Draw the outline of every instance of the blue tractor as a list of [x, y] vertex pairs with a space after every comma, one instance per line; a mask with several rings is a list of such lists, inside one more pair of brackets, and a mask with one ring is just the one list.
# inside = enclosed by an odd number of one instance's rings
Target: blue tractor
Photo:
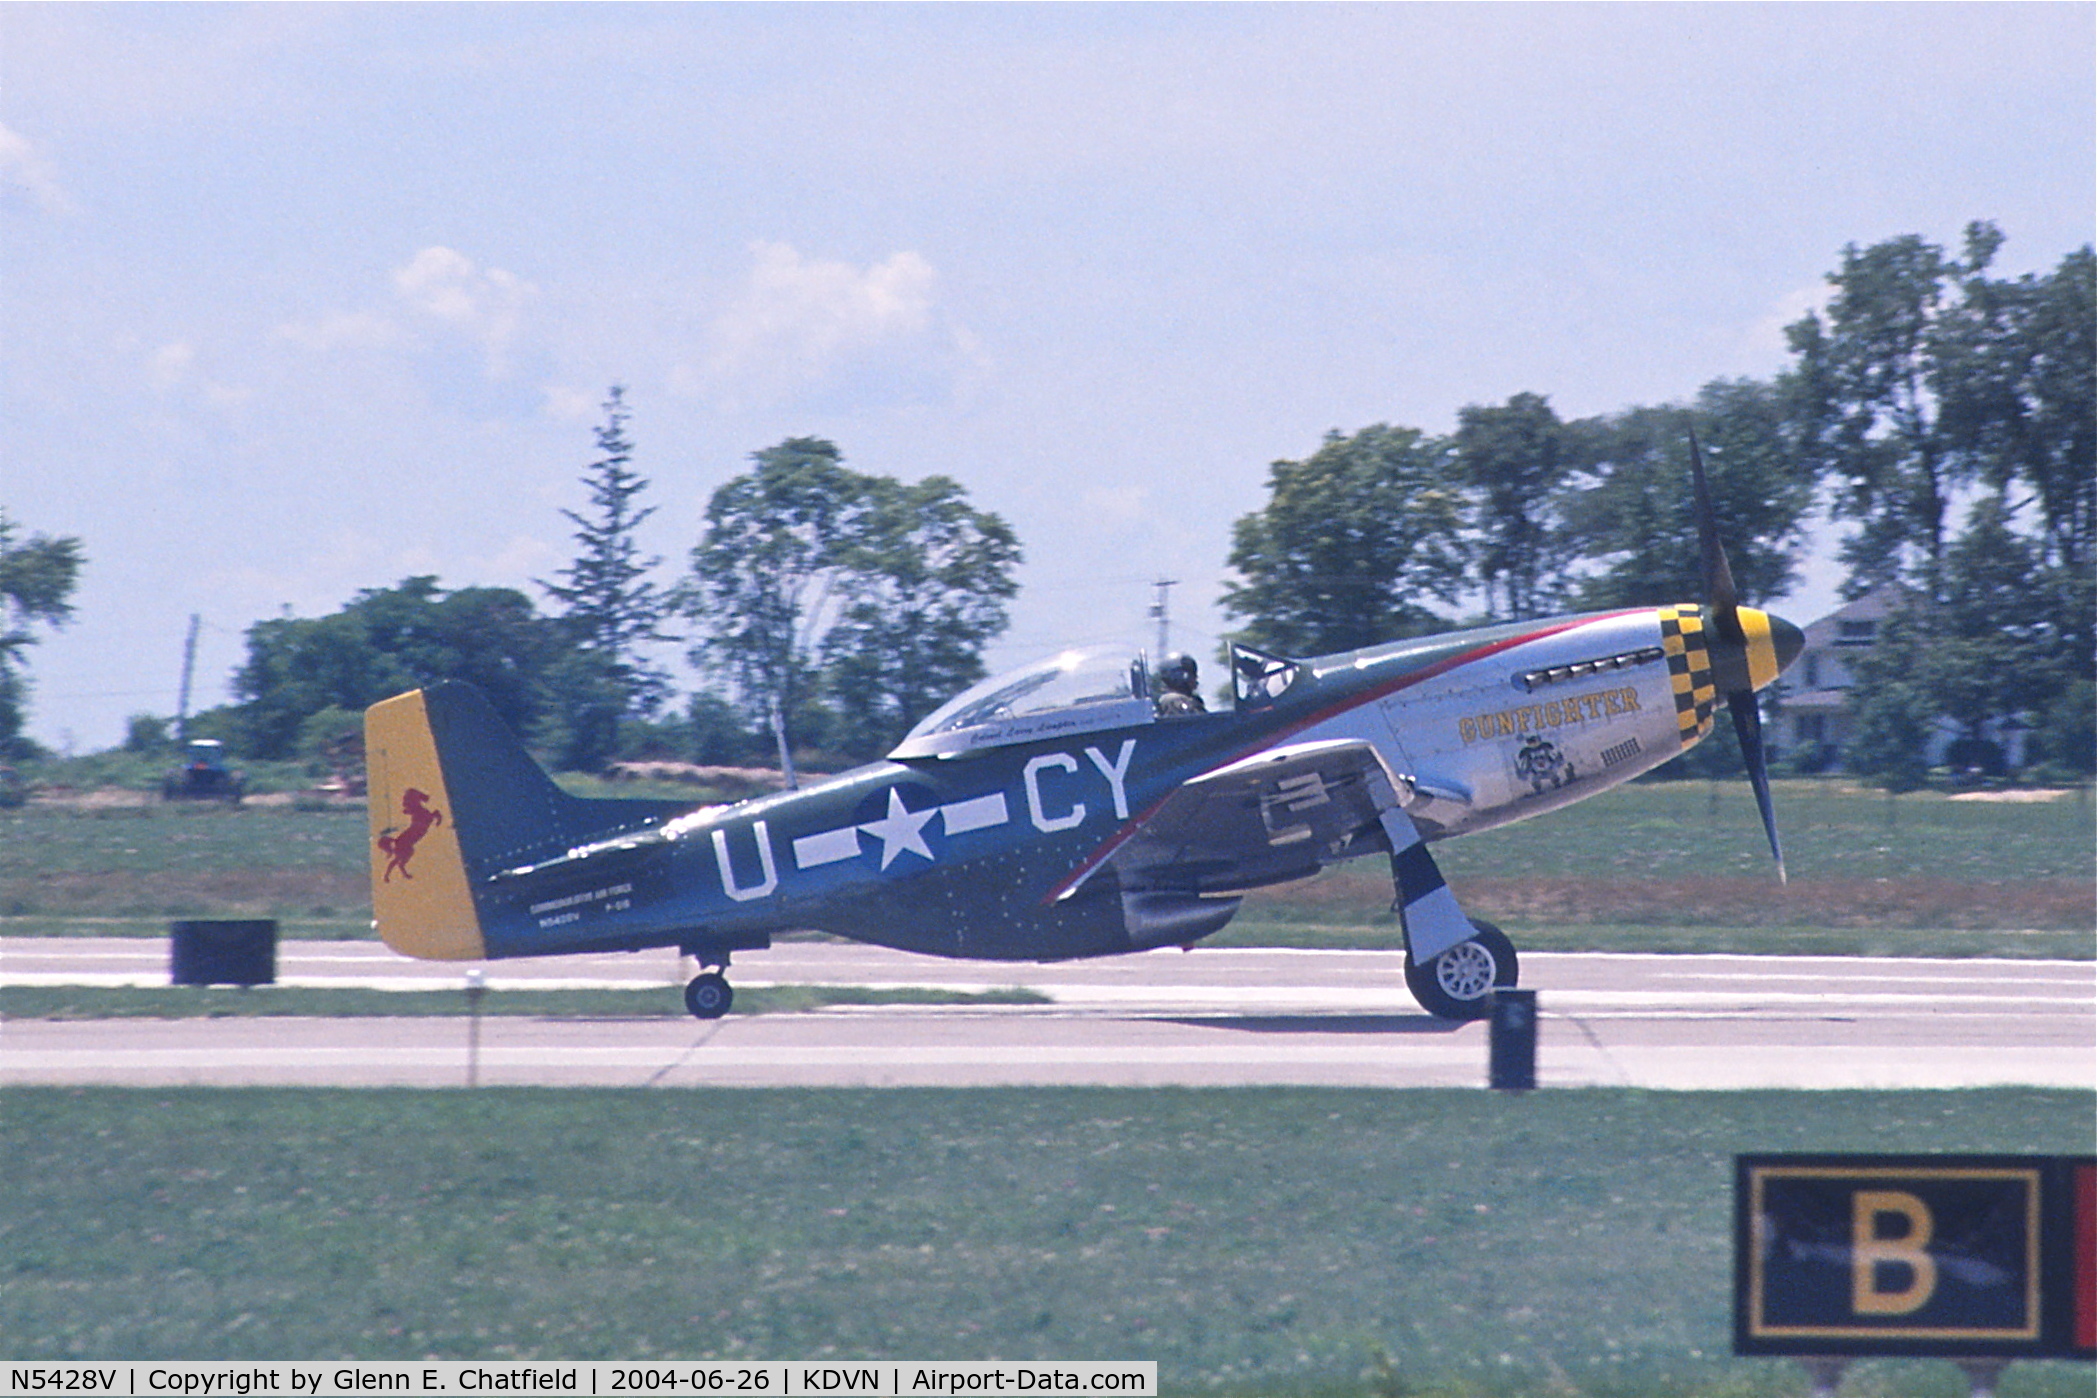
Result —
[[162, 791], [164, 800], [216, 800], [236, 805], [241, 802], [244, 792], [244, 775], [226, 766], [223, 743], [215, 739], [198, 739], [189, 741], [184, 761], [164, 776]]

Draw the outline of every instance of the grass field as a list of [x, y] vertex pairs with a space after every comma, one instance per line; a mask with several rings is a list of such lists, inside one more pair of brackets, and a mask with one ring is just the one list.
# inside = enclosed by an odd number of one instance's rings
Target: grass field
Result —
[[[1729, 1357], [1730, 1159], [1744, 1150], [2088, 1151], [2097, 1132], [2097, 1099], [2066, 1092], [1656, 1094], [1315, 1091], [449, 1092], [9, 1090], [0, 1092], [10, 1202], [0, 1213], [0, 1347], [11, 1357], [1152, 1357], [1170, 1393], [1438, 1398], [1754, 1398], [1807, 1392], [1796, 1367]], [[1630, 787], [1554, 817], [1437, 848], [1444, 868], [1477, 914], [1503, 923], [1528, 948], [2092, 956], [2097, 874], [2088, 804], [1994, 805], [1786, 783], [1777, 792], [1794, 881], [1777, 889], [1745, 790], [1687, 783]], [[0, 812], [0, 934], [161, 935], [176, 916], [273, 916], [287, 937], [369, 936], [364, 822], [356, 810], [151, 807]], [[0, 990], [0, 1017], [282, 1013], [459, 1012], [461, 996], [291, 989], [114, 991], [13, 987]], [[1397, 945], [1378, 860], [1252, 898], [1223, 944]], [[652, 991], [490, 993], [488, 1013], [677, 1014], [676, 998]], [[1956, 1398], [1967, 1390], [1948, 1363], [1877, 1363], [1852, 1373], [1844, 1398]], [[2002, 1398], [2089, 1398], [2087, 1366], [2015, 1365]], [[739, 1012], [837, 1003], [837, 992], [792, 987], [738, 992]]]
[[160, 935], [173, 917], [277, 917], [286, 936], [369, 937], [371, 919], [364, 814], [358, 809], [235, 808], [200, 803], [103, 808], [29, 806], [0, 813], [0, 930], [20, 935]]
[[[1526, 947], [1573, 950], [1683, 950], [2085, 957], [2097, 953], [2097, 843], [2087, 794], [2038, 803], [1966, 802], [1927, 792], [1890, 799], [1826, 782], [1779, 782], [1777, 800], [1793, 879], [1787, 887], [1774, 882], [1751, 798], [1743, 786], [1700, 782], [1634, 784], [1555, 815], [1435, 847], [1445, 872], [1475, 914], [1501, 923]], [[0, 935], [162, 935], [171, 917], [275, 916], [287, 937], [369, 937], [365, 826], [358, 810], [144, 806], [98, 810], [33, 806], [0, 814]], [[1387, 871], [1372, 858], [1252, 898], [1219, 944], [1396, 945]]]
[[[11, 1090], [1, 1098], [10, 1201], [0, 1213], [0, 1330], [9, 1357], [1156, 1358], [1166, 1392], [1250, 1395], [1670, 1395], [1711, 1398], [1804, 1393], [1796, 1367], [1729, 1356], [1731, 1158], [1745, 1150], [2089, 1150], [2097, 1119], [2089, 1094], [2036, 1091], [1695, 1094], [1195, 1090], [573, 1092]], [[1952, 1398], [1966, 1389], [1948, 1363], [1869, 1364], [1844, 1386], [1849, 1398]], [[2015, 1365], [2002, 1398], [2089, 1394], [2087, 1366]]]
[[[1790, 875], [1788, 886], [1775, 881], [1751, 794], [1741, 785], [1695, 782], [1638, 784], [1618, 789], [1565, 812], [1434, 847], [1442, 869], [1474, 914], [1498, 922], [1523, 946], [1554, 950], [1749, 951], [1829, 954], [2089, 957], [2097, 947], [2097, 851], [2090, 805], [2071, 797], [2036, 803], [1964, 801], [1930, 793], [1889, 798], [1824, 782], [1778, 782], [1776, 797]], [[1322, 945], [1400, 944], [1386, 872], [1364, 859], [1300, 884], [1253, 897], [1218, 943]]]

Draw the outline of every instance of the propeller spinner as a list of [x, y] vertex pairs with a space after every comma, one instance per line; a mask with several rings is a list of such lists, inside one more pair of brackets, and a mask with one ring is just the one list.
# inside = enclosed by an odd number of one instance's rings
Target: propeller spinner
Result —
[[1788, 666], [1803, 647], [1804, 636], [1795, 625], [1754, 608], [1743, 609], [1719, 532], [1698, 444], [1692, 427], [1690, 437], [1695, 513], [1701, 551], [1703, 592], [1712, 617], [1711, 661], [1717, 688], [1724, 694], [1781, 883], [1788, 880], [1775, 818], [1756, 694]]

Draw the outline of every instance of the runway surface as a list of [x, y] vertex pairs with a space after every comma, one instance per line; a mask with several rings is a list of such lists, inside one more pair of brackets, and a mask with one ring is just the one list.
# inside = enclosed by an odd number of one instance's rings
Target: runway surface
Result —
[[[931, 986], [968, 991], [1024, 985], [1051, 998], [1041, 1006], [840, 1008], [719, 1020], [482, 1018], [476, 1056], [466, 1018], [11, 1021], [0, 1027], [0, 1084], [461, 1086], [473, 1070], [483, 1084], [639, 1086], [1325, 1085], [1411, 1087], [1483, 1085], [1489, 1056], [1485, 1025], [1449, 1026], [1418, 1011], [1404, 989], [1398, 956], [1388, 952], [1198, 949], [1054, 965], [954, 962], [844, 944], [790, 943], [739, 958], [730, 972], [737, 985]], [[2097, 1090], [2097, 964], [2074, 962], [1526, 953], [1522, 984], [1538, 991], [1540, 1083], [1680, 1088], [2052, 1086]], [[16, 939], [0, 940], [0, 984], [167, 985], [167, 943], [158, 939]], [[406, 961], [375, 942], [285, 942], [279, 949], [279, 985], [454, 990], [464, 987], [465, 965]], [[662, 952], [486, 964], [490, 988], [659, 987], [671, 1003], [689, 968]]]

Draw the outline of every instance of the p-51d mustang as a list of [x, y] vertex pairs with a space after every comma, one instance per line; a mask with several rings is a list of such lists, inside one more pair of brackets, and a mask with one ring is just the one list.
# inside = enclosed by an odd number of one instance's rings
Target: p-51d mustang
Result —
[[765, 948], [777, 932], [810, 928], [904, 950], [960, 958], [1048, 961], [1191, 944], [1225, 926], [1249, 890], [1305, 877], [1340, 859], [1387, 855], [1407, 944], [1405, 981], [1424, 1009], [1451, 1020], [1482, 1017], [1493, 989], [1517, 983], [1517, 953], [1499, 929], [1464, 915], [1428, 845], [1569, 805], [1655, 767], [1707, 735], [1721, 696], [1732, 714], [1780, 876], [1782, 869], [1755, 698], [1798, 654], [1802, 633], [1783, 620], [1740, 605], [1692, 451], [1707, 603], [1611, 611], [1495, 626], [1301, 660], [1232, 648], [1233, 705], [1220, 713], [1161, 716], [1144, 656], [1105, 646], [1072, 650], [978, 684], [920, 722], [886, 759], [801, 789], [722, 806], [575, 798], [553, 784], [471, 686], [439, 683], [373, 705], [366, 718], [375, 908], [385, 942], [414, 957], [467, 960], [677, 946], [705, 967], [684, 992], [688, 1009], [703, 1019], [727, 1013], [730, 953]]

